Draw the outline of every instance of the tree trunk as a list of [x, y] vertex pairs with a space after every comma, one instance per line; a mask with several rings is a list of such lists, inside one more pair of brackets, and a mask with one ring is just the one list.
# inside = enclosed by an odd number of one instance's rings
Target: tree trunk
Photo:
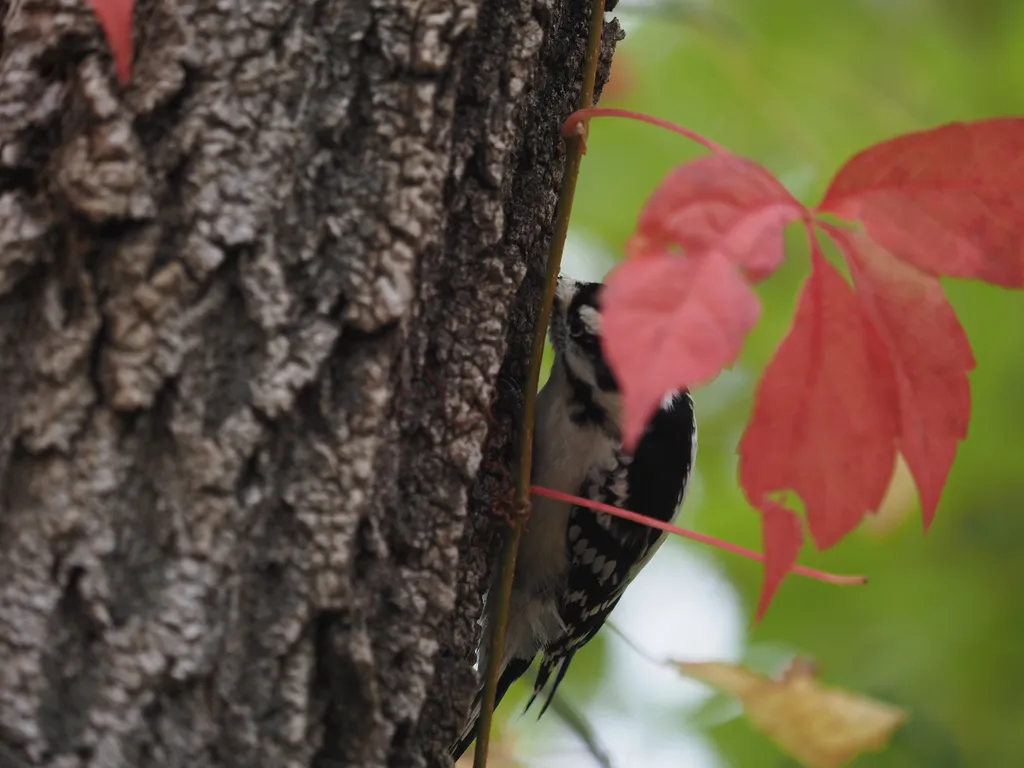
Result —
[[[589, 6], [580, 0], [275, 0], [140, 0], [135, 11], [135, 69], [128, 87], [117, 86], [107, 47], [85, 0], [9, 0], [0, 4], [4, 19], [0, 73], [0, 767], [107, 768], [126, 766], [441, 766], [476, 684], [471, 661], [497, 523], [491, 513], [510, 494], [518, 400], [562, 169], [559, 127], [578, 99]], [[619, 31], [607, 26], [603, 72]]]

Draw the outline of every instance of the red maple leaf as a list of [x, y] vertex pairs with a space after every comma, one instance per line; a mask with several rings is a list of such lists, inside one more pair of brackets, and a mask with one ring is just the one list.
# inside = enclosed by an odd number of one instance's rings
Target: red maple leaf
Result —
[[764, 167], [722, 151], [682, 165], [669, 174], [643, 208], [636, 232], [626, 247], [631, 257], [608, 278], [602, 298], [603, 312], [613, 319], [601, 335], [605, 352], [615, 371], [643, 371], [645, 375], [620, 377], [625, 405], [624, 443], [632, 447], [666, 392], [707, 382], [737, 358], [746, 335], [760, 316], [760, 303], [744, 277], [756, 280], [774, 271], [783, 260], [783, 226], [806, 215], [806, 210]]
[[782, 231], [786, 225], [805, 216], [807, 211], [770, 172], [748, 159], [726, 152], [717, 152], [679, 166], [668, 174], [646, 203], [640, 215], [635, 235], [627, 245], [627, 254], [646, 253], [676, 248], [685, 255], [694, 256], [712, 250], [720, 251], [729, 261], [741, 267], [751, 280], [759, 280], [775, 271], [784, 258]]
[[624, 404], [623, 442], [634, 447], [649, 419], [668, 391], [711, 380], [737, 357], [747, 334], [760, 316], [760, 302], [738, 270], [717, 251], [686, 259], [666, 254], [630, 259], [618, 267], [602, 293], [602, 311], [615, 318], [611, 333], [602, 333], [604, 351], [614, 371], [642, 368], [646, 375], [620, 378]]
[[756, 391], [752, 416], [739, 445], [739, 480], [749, 499], [756, 504], [769, 493], [793, 489], [803, 500], [812, 537], [820, 548], [832, 546], [857, 525], [865, 513], [876, 509], [883, 497], [895, 465], [895, 439], [898, 421], [897, 392], [887, 345], [842, 275], [822, 256], [816, 245], [812, 249], [812, 272], [800, 295], [792, 327], [764, 373]]
[[850, 265], [858, 295], [889, 345], [899, 392], [900, 424], [897, 446], [910, 468], [919, 490], [925, 525], [929, 525], [934, 515], [959, 442], [967, 436], [971, 402], [968, 373], [974, 366], [974, 359], [966, 335], [944, 293], [938, 279], [892, 256], [860, 233], [833, 231], [833, 237], [844, 253]]
[[803, 542], [802, 528], [799, 518], [790, 510], [769, 498], [765, 497], [761, 499], [757, 505], [762, 514], [762, 526], [765, 555], [765, 572], [764, 581], [756, 613], [756, 619], [760, 620], [764, 615], [774, 594], [787, 574], [792, 570]]
[[113, 55], [118, 78], [122, 85], [127, 83], [130, 79], [133, 57], [132, 25], [133, 21], [134, 0], [90, 0], [93, 11], [98, 20]]
[[930, 130], [904, 135], [862, 151], [840, 168], [817, 210], [860, 221], [874, 242], [892, 253], [934, 275], [975, 278], [1005, 286], [1024, 286], [1024, 118], [1003, 118], [969, 123], [955, 123]]
[[[609, 361], [621, 385], [628, 435], [637, 435], [665, 391], [704, 382], [737, 356], [741, 336], [753, 321], [751, 296], [738, 287], [739, 272], [754, 281], [771, 272], [782, 260], [781, 229], [789, 222], [802, 219], [811, 237], [811, 274], [801, 293], [793, 325], [758, 385], [751, 420], [740, 443], [739, 480], [750, 502], [763, 513], [766, 577], [758, 613], [762, 613], [803, 541], [798, 519], [772, 496], [790, 490], [800, 495], [813, 540], [821, 549], [835, 544], [878, 506], [890, 480], [898, 451], [905, 458], [920, 492], [925, 524], [931, 522], [960, 440], [966, 436], [970, 410], [968, 373], [975, 363], [965, 335], [937, 280], [941, 276], [970, 277], [1005, 286], [1024, 286], [1024, 118], [1003, 118], [945, 126], [892, 139], [861, 152], [840, 169], [813, 218], [767, 171], [682, 128], [668, 126], [712, 149], [713, 154], [673, 170], [649, 200], [627, 249], [631, 257], [609, 277], [602, 330]], [[825, 258], [812, 231], [819, 226], [835, 240], [850, 270], [852, 285]], [[815, 217], [823, 212], [858, 221], [864, 230], [844, 229]]]

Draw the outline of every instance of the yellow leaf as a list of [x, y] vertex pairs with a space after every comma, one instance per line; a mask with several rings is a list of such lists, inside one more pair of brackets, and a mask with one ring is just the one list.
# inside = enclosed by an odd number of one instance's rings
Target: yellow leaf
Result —
[[755, 673], [741, 666], [715, 662], [697, 663], [673, 662], [683, 673], [736, 696], [744, 706], [748, 719], [786, 752], [808, 768], [836, 768], [845, 765], [861, 752], [880, 749], [886, 745], [895, 730], [907, 720], [905, 710], [854, 693], [821, 685], [810, 662], [798, 660], [777, 680]]

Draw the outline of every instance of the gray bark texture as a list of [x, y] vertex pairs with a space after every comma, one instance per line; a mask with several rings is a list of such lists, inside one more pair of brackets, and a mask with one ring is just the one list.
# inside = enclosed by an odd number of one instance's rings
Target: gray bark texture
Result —
[[[472, 664], [481, 599], [511, 488], [521, 388], [563, 163], [558, 128], [577, 101], [590, 11], [586, 0], [140, 0], [135, 10], [135, 71], [128, 87], [117, 84], [108, 49], [86, 0], [0, 1], [3, 22], [0, 58], [0, 767], [408, 767], [442, 765], [476, 685]], [[606, 24], [602, 83], [619, 27]]]

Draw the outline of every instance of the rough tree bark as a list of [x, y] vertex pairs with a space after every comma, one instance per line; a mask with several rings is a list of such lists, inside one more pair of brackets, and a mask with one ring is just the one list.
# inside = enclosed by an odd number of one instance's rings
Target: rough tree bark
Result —
[[[589, 7], [584, 0], [140, 0], [136, 9], [136, 66], [132, 83], [122, 90], [86, 0], [6, 0], [0, 65], [0, 765], [69, 768], [136, 766], [440, 766], [474, 687], [472, 648], [496, 525], [488, 511], [508, 491], [518, 399], [562, 166], [557, 128], [577, 101]], [[607, 25], [603, 71], [619, 32]]]

